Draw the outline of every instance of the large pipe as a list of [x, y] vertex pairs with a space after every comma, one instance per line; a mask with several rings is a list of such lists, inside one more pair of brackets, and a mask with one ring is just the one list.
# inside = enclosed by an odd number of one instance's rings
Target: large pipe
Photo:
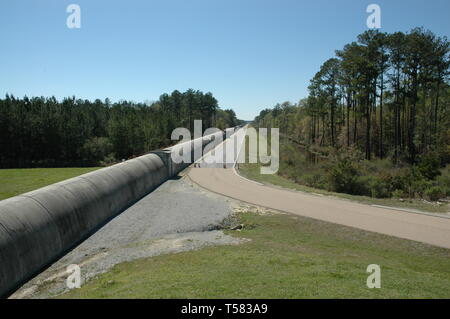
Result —
[[204, 147], [210, 143], [217, 144], [224, 138], [224, 132], [217, 132], [161, 151], [152, 153], [57, 183], [20, 195], [0, 201], [0, 296], [5, 297], [79, 243], [112, 218], [149, 193], [162, 183], [189, 165], [189, 163], [174, 163], [170, 154], [187, 144], [193, 154], [201, 154]]

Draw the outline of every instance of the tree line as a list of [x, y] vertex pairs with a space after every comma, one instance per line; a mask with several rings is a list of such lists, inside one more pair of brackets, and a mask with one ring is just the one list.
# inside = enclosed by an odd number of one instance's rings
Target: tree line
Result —
[[158, 101], [150, 103], [137, 103], [125, 100], [113, 103], [108, 99], [91, 101], [69, 97], [59, 101], [54, 97], [17, 98], [12, 95], [6, 95], [4, 99], [0, 99], [0, 144], [2, 151], [0, 155], [0, 167], [35, 167], [82, 166], [106, 164], [144, 154], [150, 151], [168, 146], [174, 143], [170, 138], [172, 130], [177, 127], [186, 127], [192, 130], [194, 120], [203, 120], [203, 129], [210, 127], [225, 128], [235, 126], [240, 123], [232, 109], [223, 110], [218, 107], [218, 102], [211, 93], [205, 93], [190, 89], [183, 93], [176, 90], [169, 94], [162, 94]]
[[449, 41], [421, 28], [416, 28], [406, 33], [398, 32], [390, 34], [372, 30], [358, 36], [357, 40], [336, 51], [336, 56], [324, 62], [310, 82], [308, 97], [295, 104], [286, 102], [264, 110], [254, 120], [255, 126], [280, 128], [281, 143], [279, 174], [291, 179], [300, 184], [332, 191], [381, 198], [391, 197], [425, 199], [434, 201], [450, 196], [450, 128]]
[[431, 32], [422, 28], [416, 28], [407, 33], [399, 32], [389, 34], [373, 30], [367, 31], [357, 37], [357, 41], [345, 45], [343, 49], [336, 51], [336, 56], [326, 61], [310, 82], [309, 88], [309, 96], [295, 105], [286, 102], [271, 109], [263, 110], [255, 120], [259, 126], [280, 126], [281, 131], [311, 146], [338, 149], [357, 149], [362, 151], [366, 159], [390, 157], [395, 163], [404, 162], [412, 164], [417, 163], [421, 155], [431, 152], [437, 152], [443, 165], [450, 162], [450, 118], [448, 114], [450, 110], [449, 67], [450, 63], [449, 52], [450, 44], [446, 37], [440, 37]]

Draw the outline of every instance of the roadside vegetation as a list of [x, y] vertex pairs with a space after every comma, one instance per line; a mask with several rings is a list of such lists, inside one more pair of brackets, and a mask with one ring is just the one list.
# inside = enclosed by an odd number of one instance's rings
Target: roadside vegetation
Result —
[[0, 169], [0, 200], [1, 200], [34, 190], [60, 181], [84, 174], [99, 168], [92, 167], [90, 168], [44, 168], [22, 169]]
[[391, 34], [371, 30], [359, 35], [357, 41], [347, 45], [341, 50], [336, 51], [336, 57], [325, 62], [311, 81], [308, 98], [294, 104], [287, 102], [262, 111], [254, 120], [254, 127], [279, 127], [282, 138], [280, 153], [280, 175], [298, 184], [326, 191], [382, 199], [392, 198], [436, 202], [440, 200], [446, 201], [450, 195], [450, 88], [448, 80], [450, 61], [450, 44], [447, 38], [437, 36], [431, 32], [418, 28], [406, 33], [399, 32]]
[[[293, 215], [283, 214], [245, 212], [237, 214], [238, 222], [244, 225], [241, 231], [225, 230], [230, 234], [251, 240], [236, 246], [218, 246], [203, 248], [199, 250], [165, 255], [118, 264], [111, 271], [84, 283], [80, 289], [75, 289], [59, 298], [319, 298], [447, 298], [450, 292], [450, 250], [419, 243]], [[381, 289], [369, 289], [366, 285], [367, 276], [366, 269], [369, 264], [378, 264], [381, 268]]]
[[144, 154], [152, 150], [169, 146], [174, 143], [171, 139], [171, 134], [174, 128], [183, 127], [193, 130], [193, 120], [203, 120], [203, 129], [214, 126], [222, 129], [235, 126], [240, 123], [232, 109], [223, 110], [218, 107], [218, 103], [211, 93], [205, 93], [190, 89], [185, 92], [174, 91], [170, 94], [163, 94], [156, 102], [137, 103], [123, 100], [112, 104], [109, 99], [92, 101], [79, 99], [72, 97], [59, 101], [54, 97], [17, 98], [8, 94], [4, 99], [0, 99], [0, 168], [59, 167], [102, 166]]
[[[286, 165], [283, 160], [280, 160], [280, 168], [278, 174], [268, 175], [261, 175], [260, 170], [261, 164], [239, 164], [239, 174], [249, 179], [273, 186], [327, 196], [331, 196], [363, 203], [377, 205], [417, 210], [425, 212], [438, 213], [448, 213], [450, 209], [447, 202], [432, 202], [418, 198], [377, 198], [369, 196], [340, 193], [322, 188], [318, 188], [316, 181], [309, 184], [301, 179], [306, 175], [308, 180], [312, 174], [322, 177], [322, 175], [326, 177], [329, 173], [328, 169], [315, 167], [311, 168], [307, 166], [298, 171]], [[286, 169], [290, 174], [284, 173]]]

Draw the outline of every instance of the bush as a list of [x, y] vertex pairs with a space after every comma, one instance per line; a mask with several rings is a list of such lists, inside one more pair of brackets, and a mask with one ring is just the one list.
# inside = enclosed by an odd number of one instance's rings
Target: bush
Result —
[[376, 176], [368, 174], [363, 178], [368, 181], [369, 193], [370, 196], [378, 198], [387, 198], [392, 197], [394, 192], [396, 191], [397, 197], [407, 197], [411, 198], [418, 197], [423, 197], [425, 190], [433, 186], [433, 182], [424, 177], [418, 167], [410, 167], [397, 170], [396, 171], [380, 170]]
[[394, 190], [392, 193], [392, 197], [397, 198], [402, 198], [406, 197], [404, 192], [402, 191], [404, 190], [398, 189]]
[[[297, 183], [316, 188], [355, 195], [363, 195], [378, 198], [426, 198], [435, 197], [438, 193], [440, 197], [450, 196], [450, 165], [443, 169], [439, 169], [440, 160], [436, 153], [430, 152], [420, 157], [418, 164], [411, 166], [405, 162], [394, 165], [392, 161], [388, 159], [381, 160], [377, 159], [370, 161], [364, 160], [362, 155], [354, 150], [330, 150], [328, 159], [313, 164], [304, 157], [297, 147], [284, 147], [289, 159], [281, 161], [280, 166], [281, 175], [285, 176]], [[432, 187], [439, 186], [439, 192]]]
[[418, 166], [418, 168], [422, 176], [430, 180], [432, 180], [442, 173], [439, 171], [440, 166], [440, 162], [439, 157], [435, 154], [430, 152], [426, 154], [421, 157]]
[[360, 175], [359, 177], [358, 175], [357, 186], [357, 195], [372, 196], [371, 187], [372, 184], [374, 183], [375, 177], [370, 175]]
[[302, 177], [302, 181], [306, 186], [323, 189], [326, 188], [326, 180], [324, 180], [323, 174], [319, 173], [314, 173], [312, 174], [306, 174]]
[[446, 196], [450, 196], [450, 165], [448, 165], [443, 169], [441, 171], [441, 175], [436, 178], [437, 184], [439, 186], [444, 190], [445, 190]]
[[100, 166], [109, 166], [116, 163], [117, 162], [117, 158], [116, 160], [114, 153], [112, 153], [108, 155], [101, 161], [99, 162]]
[[410, 197], [419, 197], [423, 198], [425, 196], [425, 192], [428, 188], [432, 187], [432, 183], [431, 182], [424, 179], [420, 180], [418, 180], [413, 182], [412, 187], [412, 196]]
[[108, 156], [110, 156], [113, 146], [109, 139], [105, 137], [93, 137], [85, 142], [82, 150], [84, 159], [94, 164], [97, 164]]
[[391, 197], [390, 183], [382, 178], [374, 178], [370, 186], [371, 193], [371, 197], [380, 198], [387, 198]]
[[369, 191], [367, 195], [377, 198], [387, 198], [392, 197], [392, 193], [397, 189], [402, 189], [404, 185], [402, 181], [402, 177], [401, 173], [392, 173], [388, 171], [381, 171], [378, 175], [374, 176], [367, 175], [365, 178], [368, 182], [366, 188], [368, 187]]
[[431, 201], [437, 201], [442, 198], [445, 197], [445, 190], [438, 186], [433, 186], [427, 189], [426, 189], [424, 193], [427, 199], [428, 199]]
[[356, 165], [350, 158], [345, 158], [338, 161], [338, 162], [331, 166], [331, 169], [329, 170], [328, 177], [329, 186], [330, 190], [337, 192], [342, 192], [352, 194], [358, 194], [358, 179], [359, 173]]
[[401, 187], [398, 189], [403, 189], [405, 193], [409, 198], [413, 198], [417, 196], [423, 197], [424, 190], [432, 186], [430, 182], [425, 179], [422, 175], [420, 171], [417, 167], [413, 166], [402, 171], [398, 176]]

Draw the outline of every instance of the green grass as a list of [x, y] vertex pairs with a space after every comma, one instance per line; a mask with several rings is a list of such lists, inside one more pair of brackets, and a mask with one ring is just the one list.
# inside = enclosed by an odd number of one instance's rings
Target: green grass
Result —
[[[427, 202], [417, 199], [406, 198], [402, 200], [394, 198], [376, 198], [368, 196], [354, 195], [342, 193], [331, 192], [321, 188], [316, 188], [300, 184], [286, 177], [286, 174], [282, 174], [285, 167], [282, 162], [282, 158], [280, 158], [280, 171], [276, 174], [260, 174], [261, 163], [250, 164], [247, 158], [246, 164], [239, 164], [239, 174], [249, 179], [272, 186], [277, 186], [283, 188], [299, 191], [337, 197], [343, 199], [354, 201], [366, 204], [371, 204], [416, 210], [433, 213], [450, 213], [450, 205], [443, 203], [433, 203]], [[284, 147], [293, 146], [290, 155], [295, 160], [301, 160], [303, 155], [288, 141], [285, 139], [281, 142], [284, 143]], [[288, 156], [283, 153], [283, 149], [280, 149], [280, 156]], [[248, 154], [249, 150], [247, 141], [245, 153]], [[269, 145], [270, 139], [265, 141]], [[327, 174], [324, 170], [322, 173]], [[258, 139], [261, 137], [258, 134]]]
[[0, 200], [15, 196], [51, 184], [89, 172], [99, 168], [34, 168], [32, 169], [0, 169]]
[[[377, 234], [297, 216], [282, 214], [258, 215], [254, 213], [241, 213], [238, 217], [245, 226], [241, 232], [226, 232], [252, 240], [241, 245], [208, 247], [199, 250], [165, 255], [118, 264], [110, 271], [85, 283], [80, 289], [72, 290], [59, 298], [319, 298], [450, 298], [450, 250]], [[369, 264], [378, 264], [381, 268], [381, 289], [369, 289], [366, 285], [367, 276], [366, 269]]]
[[340, 198], [359, 202], [361, 203], [388, 206], [402, 208], [409, 208], [432, 213], [449, 213], [449, 208], [447, 204], [442, 204], [438, 205], [429, 203], [415, 199], [404, 199], [404, 201], [400, 201], [399, 199], [391, 198], [382, 199], [365, 196], [353, 195], [341, 193], [330, 192], [322, 189], [314, 188], [299, 184], [277, 174], [265, 175], [260, 174], [260, 164], [251, 164], [248, 163], [239, 165], [239, 174], [249, 179], [257, 181], [261, 183], [293, 190], [320, 194], [330, 196], [334, 196]]

